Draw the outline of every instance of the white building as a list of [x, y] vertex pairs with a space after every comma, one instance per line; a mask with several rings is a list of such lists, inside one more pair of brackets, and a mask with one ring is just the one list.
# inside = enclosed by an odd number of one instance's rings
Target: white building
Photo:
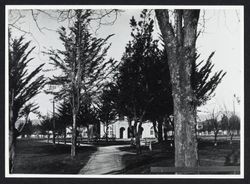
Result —
[[[109, 125], [108, 126], [108, 136], [109, 138], [124, 139], [128, 139], [130, 138], [129, 131], [129, 126], [128, 122], [125, 117], [125, 119], [123, 120], [118, 120], [115, 122]], [[144, 122], [142, 125], [142, 134], [141, 138], [155, 138], [155, 135], [152, 122]], [[100, 136], [101, 138], [105, 137], [106, 127], [102, 122], [100, 125]], [[133, 123], [132, 121], [132, 125], [133, 127]]]

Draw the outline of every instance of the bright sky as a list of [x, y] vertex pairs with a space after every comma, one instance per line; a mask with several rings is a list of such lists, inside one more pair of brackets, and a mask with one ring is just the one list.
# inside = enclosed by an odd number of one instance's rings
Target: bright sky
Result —
[[[213, 99], [209, 101], [206, 105], [201, 107], [200, 110], [210, 112], [214, 109], [218, 111], [222, 110], [225, 104], [228, 110], [233, 110], [233, 95], [235, 94], [239, 97], [241, 97], [241, 104], [242, 106], [243, 88], [243, 42], [242, 38], [243, 30], [243, 18], [241, 9], [211, 9], [207, 10], [202, 10], [201, 12], [199, 28], [202, 32], [197, 41], [197, 48], [199, 53], [201, 54], [200, 59], [206, 59], [212, 51], [217, 51], [212, 59], [214, 65], [214, 72], [222, 69], [227, 72], [221, 83], [217, 88], [215, 92], [216, 94]], [[114, 25], [102, 26], [97, 32], [97, 37], [105, 37], [110, 34], [115, 34], [109, 41], [112, 45], [108, 53], [107, 59], [111, 57], [119, 61], [125, 49], [125, 46], [131, 38], [130, 36], [131, 30], [129, 26], [129, 21], [132, 16], [138, 17], [141, 11], [138, 9], [124, 10], [118, 17]], [[45, 30], [42, 34], [37, 28], [29, 13], [22, 19], [20, 26], [26, 30], [30, 31], [33, 35], [33, 36], [26, 34], [25, 37], [27, 41], [32, 39], [32, 45], [37, 47], [32, 55], [35, 59], [30, 62], [30, 69], [33, 69], [41, 63], [46, 63], [45, 69], [51, 68], [49, 64], [48, 57], [41, 53], [49, 48], [62, 48], [58, 35], [55, 31], [49, 31]], [[52, 96], [41, 93], [33, 100], [39, 104], [42, 114], [51, 113], [52, 109]], [[62, 25], [66, 25], [66, 22], [60, 24], [54, 20], [51, 20], [48, 16], [44, 15], [38, 17], [38, 22], [41, 27], [46, 27], [50, 29], [56, 30]], [[22, 32], [13, 29], [12, 36], [19, 36], [23, 34]], [[154, 36], [158, 36], [159, 30], [158, 25], [156, 23]], [[235, 110], [240, 113], [240, 106], [235, 102]], [[45, 76], [51, 76], [51, 73], [46, 72]], [[36, 118], [32, 114], [31, 119]]]

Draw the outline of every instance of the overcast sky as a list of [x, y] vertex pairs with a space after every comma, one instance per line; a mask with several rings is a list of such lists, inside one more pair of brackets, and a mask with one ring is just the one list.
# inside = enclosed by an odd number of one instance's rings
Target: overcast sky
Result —
[[[242, 61], [243, 55], [243, 42], [242, 38], [243, 30], [243, 19], [241, 9], [211, 9], [207, 10], [202, 10], [201, 12], [199, 28], [202, 32], [197, 41], [197, 48], [199, 53], [201, 54], [200, 59], [206, 59], [212, 51], [216, 52], [211, 61], [215, 64], [214, 71], [222, 69], [227, 72], [221, 83], [217, 88], [215, 92], [215, 96], [203, 106], [198, 109], [204, 112], [210, 112], [214, 109], [218, 111], [223, 109], [225, 104], [229, 110], [233, 110], [233, 96], [235, 93], [238, 97], [242, 97], [243, 90], [242, 86], [243, 82], [242, 76], [243, 72], [243, 65]], [[38, 66], [41, 63], [46, 63], [45, 69], [50, 68], [48, 57], [41, 53], [49, 48], [63, 48], [57, 33], [54, 31], [50, 31], [44, 30], [43, 34], [37, 28], [35, 23], [28, 12], [22, 12], [25, 16], [19, 25], [25, 30], [27, 30], [32, 33], [32, 36], [27, 34], [25, 35], [26, 41], [31, 40], [33, 46], [36, 46], [35, 52], [31, 56], [35, 58], [30, 62], [29, 69], [31, 70]], [[97, 31], [96, 36], [101, 37], [105, 37], [110, 34], [116, 34], [108, 40], [112, 45], [108, 53], [107, 59], [111, 57], [119, 61], [125, 49], [125, 46], [131, 38], [130, 36], [131, 30], [129, 26], [129, 21], [132, 16], [138, 17], [141, 11], [138, 9], [124, 10], [118, 17], [114, 25], [103, 26]], [[52, 109], [52, 96], [41, 93], [33, 100], [39, 104], [42, 114], [51, 113]], [[56, 21], [43, 14], [38, 17], [38, 22], [41, 27], [46, 27], [53, 30], [57, 30], [62, 25], [66, 26], [67, 22], [59, 23]], [[12, 28], [12, 36], [19, 36], [24, 34], [17, 30]], [[154, 37], [155, 35], [156, 38], [159, 33], [159, 29], [156, 21]], [[238, 113], [240, 110], [240, 106], [235, 102], [235, 108]], [[45, 75], [49, 76], [52, 74], [47, 72]], [[94, 26], [92, 30], [97, 30]], [[31, 118], [36, 118], [32, 114]]]

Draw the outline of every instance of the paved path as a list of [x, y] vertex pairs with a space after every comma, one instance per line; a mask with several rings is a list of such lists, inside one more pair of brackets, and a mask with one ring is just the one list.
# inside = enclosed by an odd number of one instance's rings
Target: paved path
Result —
[[80, 170], [79, 174], [97, 174], [95, 175], [104, 174], [119, 174], [125, 166], [124, 165], [122, 162], [122, 155], [127, 154], [132, 154], [129, 152], [127, 152], [119, 150], [119, 147], [124, 147], [120, 145], [118, 146], [112, 146], [98, 147], [98, 150], [94, 153], [93, 153], [91, 157], [85, 166]]

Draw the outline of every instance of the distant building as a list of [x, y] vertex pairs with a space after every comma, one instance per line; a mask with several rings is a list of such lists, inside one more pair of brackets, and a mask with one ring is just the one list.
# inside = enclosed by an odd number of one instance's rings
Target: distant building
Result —
[[[124, 139], [129, 139], [131, 138], [129, 133], [130, 131], [128, 122], [126, 118], [118, 120], [117, 121], [113, 123], [108, 125], [108, 136], [109, 138]], [[142, 123], [142, 133], [141, 138], [155, 138], [155, 134], [152, 122], [147, 121]], [[100, 126], [100, 137], [103, 138], [106, 136], [105, 131], [106, 133], [106, 128], [105, 124], [101, 123]], [[132, 125], [133, 127], [133, 123], [132, 121]]]

